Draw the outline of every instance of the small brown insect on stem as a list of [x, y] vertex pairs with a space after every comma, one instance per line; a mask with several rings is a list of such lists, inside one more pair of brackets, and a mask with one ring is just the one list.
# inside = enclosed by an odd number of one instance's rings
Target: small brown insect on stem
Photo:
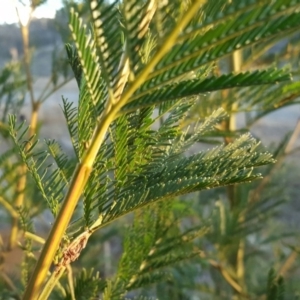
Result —
[[86, 246], [88, 240], [91, 234], [90, 232], [84, 232], [71, 242], [63, 252], [61, 261], [58, 264], [55, 272], [58, 272], [61, 267], [65, 267], [67, 266], [74, 261], [79, 257], [81, 252]]

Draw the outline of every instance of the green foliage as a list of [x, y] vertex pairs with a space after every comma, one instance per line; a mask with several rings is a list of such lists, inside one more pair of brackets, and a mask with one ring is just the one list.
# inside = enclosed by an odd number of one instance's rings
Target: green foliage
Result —
[[135, 110], [144, 106], [154, 105], [160, 103], [172, 101], [182, 98], [196, 96], [221, 89], [248, 86], [252, 85], [257, 86], [261, 84], [265, 84], [289, 80], [288, 79], [289, 74], [276, 70], [266, 70], [262, 71], [256, 71], [252, 73], [247, 73], [235, 75], [233, 74], [228, 74], [217, 77], [208, 77], [203, 80], [195, 79], [188, 81], [182, 81], [176, 84], [166, 86], [164, 89], [160, 89], [155, 92], [150, 92], [151, 90], [146, 93], [142, 93], [142, 97], [138, 95], [134, 97], [134, 100], [132, 101], [123, 108], [124, 112]]
[[282, 277], [276, 278], [276, 275], [273, 269], [271, 269], [268, 276], [267, 296], [267, 300], [272, 300], [270, 299], [279, 300], [283, 300], [284, 298], [284, 282]]
[[[82, 268], [81, 272], [74, 282], [74, 293], [75, 299], [90, 300], [92, 300], [96, 298], [100, 291], [104, 288], [105, 284], [100, 278], [98, 273], [97, 272], [94, 276], [94, 271], [92, 270], [88, 272], [87, 270], [83, 269]], [[65, 298], [63, 299], [73, 299], [69, 291], [68, 291]]]
[[236, 1], [228, 5], [228, 10], [224, 9], [224, 12], [219, 14], [217, 20], [213, 19], [207, 14], [198, 26], [190, 26], [180, 35], [178, 44], [172, 49], [168, 55], [164, 57], [157, 66], [155, 71], [151, 74], [150, 79], [139, 89], [154, 89], [174, 80], [179, 77], [192, 71], [196, 71], [202, 66], [228, 55], [234, 51], [266, 39], [270, 39], [274, 35], [278, 36], [282, 32], [298, 29], [299, 25], [298, 13], [293, 14], [286, 16], [281, 16], [292, 7], [300, 6], [298, 1], [292, 2], [282, 1], [275, 1], [271, 4], [267, 2], [265, 5], [258, 5], [253, 8], [253, 1], [246, 1], [243, 3]]
[[20, 109], [24, 103], [24, 99], [25, 87], [26, 82], [20, 71], [20, 63], [10, 63], [3, 68], [0, 73], [0, 103], [2, 111], [0, 117], [1, 118], [0, 125], [0, 132], [2, 136], [7, 137], [7, 129], [6, 124], [8, 115], [11, 113], [19, 113]]
[[128, 228], [128, 233], [125, 238], [124, 245], [123, 254], [118, 267], [117, 275], [109, 288], [111, 297], [118, 298], [126, 291], [130, 291], [140, 287], [146, 287], [150, 285], [171, 281], [173, 280], [172, 267], [182, 264], [189, 259], [196, 257], [200, 255], [200, 251], [194, 248], [194, 241], [204, 235], [209, 229], [205, 227], [191, 228], [180, 228], [181, 220], [187, 210], [176, 210], [176, 205], [182, 205], [177, 201], [173, 204], [169, 201], [165, 201], [154, 205], [148, 211], [138, 211], [134, 216], [134, 224]]
[[[266, 299], [284, 299], [283, 280], [270, 271], [266, 290], [260, 286], [266, 272], [256, 272], [256, 284], [244, 266], [264, 256], [266, 251], [262, 246], [278, 240], [282, 235], [263, 236], [266, 218], [274, 215], [274, 211], [284, 200], [278, 197], [280, 186], [261, 193], [274, 171], [275, 158], [281, 161], [285, 155], [290, 139], [285, 139], [272, 154], [247, 132], [250, 126], [267, 114], [287, 105], [298, 103], [299, 84], [291, 81], [291, 69], [277, 69], [275, 63], [271, 68], [241, 71], [232, 68], [226, 74], [220, 65], [242, 48], [248, 50], [295, 32], [300, 26], [300, 0], [258, 1], [253, 0], [213, 1], [170, 1], [165, 5], [159, 1], [126, 0], [111, 2], [89, 0], [91, 28], [84, 25], [79, 13], [72, 9], [70, 13], [70, 30], [75, 45], [66, 44], [67, 58], [61, 68], [55, 56], [53, 61], [52, 84], [57, 86], [61, 74], [68, 78], [66, 60], [70, 64], [79, 88], [78, 104], [64, 98], [62, 106], [75, 156], [67, 155], [55, 140], [40, 142], [35, 135], [28, 136], [29, 128], [8, 112], [18, 112], [20, 101], [14, 107], [10, 97], [25, 85], [22, 77], [14, 78], [14, 67], [8, 66], [0, 74], [0, 101], [7, 96], [1, 127], [5, 127], [13, 146], [0, 155], [1, 176], [0, 180], [1, 202], [13, 216], [18, 210], [21, 228], [25, 232], [34, 233], [29, 205], [35, 202], [29, 200], [20, 207], [15, 206], [14, 198], [21, 192], [38, 198], [43, 204], [34, 212], [39, 215], [46, 206], [56, 220], [36, 267], [49, 271], [42, 261], [52, 246], [52, 238], [57, 244], [55, 266], [50, 272], [40, 299], [118, 299], [154, 296], [160, 299], [189, 299], [193, 296], [203, 299], [230, 299], [234, 297], [256, 298], [264, 295]], [[125, 223], [123, 230], [118, 231], [118, 242], [124, 246], [113, 268], [115, 274], [87, 271], [78, 264], [69, 265], [80, 256], [87, 243], [87, 252], [97, 245], [96, 235], [104, 233], [100, 244], [110, 243], [111, 236], [105, 234], [106, 226]], [[33, 252], [32, 242], [27, 235], [23, 245], [25, 256], [21, 281], [25, 290], [31, 273]], [[19, 166], [26, 166], [29, 187], [20, 192], [15, 189], [23, 174], [16, 174], [15, 169]], [[237, 131], [229, 125], [236, 112], [245, 112], [247, 116], [244, 128]], [[62, 219], [70, 220], [66, 232], [60, 232]], [[209, 150], [203, 146], [202, 141], [218, 143]], [[69, 276], [58, 283], [66, 268]], [[199, 273], [210, 279], [201, 283]], [[40, 5], [44, 1], [33, 1], [32, 8]], [[251, 181], [262, 178], [262, 174], [268, 178], [256, 183]], [[105, 265], [100, 250], [96, 254]], [[264, 271], [270, 267], [265, 264], [260, 270]], [[74, 205], [75, 211], [65, 208]], [[32, 106], [44, 102], [42, 98]], [[258, 246], [251, 242], [259, 240]], [[59, 215], [65, 210], [68, 215]], [[33, 287], [29, 283], [26, 291]]]
[[[25, 288], [28, 283], [30, 275], [31, 272], [35, 262], [35, 260], [33, 256], [33, 251], [32, 242], [29, 238], [25, 238], [25, 242], [22, 248], [24, 250], [25, 256], [23, 259], [22, 264], [22, 269], [21, 280], [23, 288]], [[19, 210], [20, 221], [20, 225], [23, 231], [25, 232], [29, 232], [34, 233], [33, 225], [28, 212], [24, 208]]]

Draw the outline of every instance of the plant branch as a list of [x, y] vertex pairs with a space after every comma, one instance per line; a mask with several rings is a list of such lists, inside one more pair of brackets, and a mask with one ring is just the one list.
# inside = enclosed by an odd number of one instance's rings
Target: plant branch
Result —
[[73, 278], [72, 269], [70, 265], [67, 266], [68, 281], [70, 290], [71, 300], [76, 300], [75, 295], [74, 289], [74, 285]]
[[149, 79], [149, 75], [153, 76], [153, 72], [152, 72], [154, 68], [159, 62], [168, 52], [174, 45], [177, 41], [177, 39], [182, 30], [183, 30], [192, 18], [198, 9], [201, 4], [207, 2], [204, 0], [194, 0], [189, 9], [187, 10], [182, 19], [178, 22], [173, 30], [161, 46], [156, 53], [145, 67], [140, 73], [134, 81], [128, 88], [122, 96], [119, 102], [115, 105], [114, 110], [118, 112], [120, 108], [129, 101], [130, 98], [139, 87], [148, 79]]
[[32, 240], [38, 243], [43, 245], [44, 243], [45, 245], [45, 240], [39, 236], [36, 235], [30, 232], [26, 231], [24, 234], [25, 238], [31, 239]]
[[173, 46], [179, 34], [192, 18], [197, 11], [199, 5], [204, 0], [195, 0], [191, 5], [189, 9], [183, 17], [177, 24], [165, 42], [152, 59], [141, 72], [133, 83], [121, 97], [119, 101], [115, 104], [112, 107], [102, 119], [95, 130], [90, 146], [87, 150], [81, 162], [77, 167], [74, 173], [70, 186], [58, 215], [50, 232], [49, 236], [43, 249], [28, 285], [23, 296], [23, 300], [37, 299], [41, 288], [60, 242], [72, 216], [75, 208], [82, 193], [91, 172], [94, 161], [108, 129], [111, 123], [122, 106], [128, 101], [131, 96], [147, 78], [149, 74], [160, 60]]
[[20, 299], [20, 296], [16, 293], [18, 293], [18, 290], [11, 279], [2, 271], [0, 271], [0, 276], [5, 284], [9, 289], [10, 290], [14, 293], [15, 293], [14, 297], [16, 297], [13, 299]]
[[[141, 72], [135, 79], [131, 86], [126, 90], [118, 102], [112, 107], [111, 111], [114, 119], [118, 114], [119, 110], [121, 109], [123, 105], [127, 103], [136, 90], [148, 79], [148, 76], [156, 65], [162, 58], [172, 47], [176, 42], [176, 40], [181, 31], [188, 23], [192, 18], [196, 12], [199, 5], [205, 2], [204, 0], [195, 0], [194, 2], [181, 20], [177, 24], [173, 31], [170, 34], [157, 52], [152, 58]], [[90, 160], [96, 157], [97, 149], [101, 146], [97, 144], [97, 139], [91, 145], [86, 154], [87, 157], [90, 157]], [[90, 231], [94, 231], [100, 228], [102, 223], [102, 215], [90, 226]]]
[[27, 80], [27, 88], [29, 92], [31, 103], [33, 107], [35, 101], [34, 97], [33, 86], [33, 82], [31, 73], [30, 68], [30, 64], [29, 43], [29, 27], [31, 16], [33, 12], [32, 7], [29, 14], [29, 19], [28, 23], [24, 25], [21, 21], [21, 20], [18, 8], [16, 6], [17, 17], [18, 15], [18, 20], [21, 31], [22, 40], [23, 44], [24, 58], [24, 66]]
[[53, 289], [58, 283], [59, 280], [64, 273], [66, 269], [66, 267], [65, 266], [61, 266], [58, 270], [53, 271], [43, 290], [38, 299], [39, 300], [47, 300], [49, 297]]
[[[237, 243], [237, 248], [234, 248], [235, 257], [229, 260], [233, 267], [235, 267], [240, 290], [237, 290], [235, 286], [231, 285], [236, 292], [240, 293], [245, 290], [245, 284], [244, 280], [245, 274], [244, 258], [245, 252], [245, 241], [241, 238]], [[229, 117], [227, 120], [223, 121], [223, 130], [227, 132], [233, 132], [237, 130], [237, 126], [236, 113], [234, 113], [238, 111], [238, 103], [234, 102], [230, 107], [223, 107], [228, 111]], [[243, 54], [242, 50], [236, 50], [229, 59], [229, 67], [230, 71], [235, 73], [240, 72], [242, 68]], [[235, 209], [238, 200], [237, 197], [236, 186], [230, 184], [227, 188], [227, 196], [230, 203], [231, 212]], [[225, 145], [230, 143], [234, 140], [230, 137], [224, 137]], [[223, 91], [222, 94], [224, 100], [229, 97], [228, 95], [228, 91]], [[225, 272], [221, 272], [224, 278], [228, 281], [228, 274]]]
[[[239, 241], [238, 247], [236, 255], [236, 272], [238, 281], [240, 285], [243, 289], [243, 292], [246, 292], [245, 275], [245, 266], [244, 262], [245, 256], [245, 241], [242, 237]], [[232, 60], [232, 68], [234, 72], [239, 72], [242, 70], [243, 58], [243, 52], [242, 50], [238, 50], [233, 53]], [[230, 117], [230, 131], [234, 131], [237, 130], [237, 122], [236, 115], [235, 111], [238, 111], [238, 103], [234, 102], [231, 108], [233, 112], [233, 113]], [[236, 187], [234, 186], [230, 186], [227, 188], [232, 189], [231, 193], [235, 203], [237, 202], [237, 198]], [[242, 214], [241, 218], [241, 222], [244, 222], [244, 217]]]
[[286, 155], [290, 154], [292, 152], [292, 148], [297, 138], [300, 133], [300, 120], [299, 120], [296, 125], [290, 138], [288, 143], [287, 144], [283, 154], [278, 158], [276, 163], [273, 166], [273, 167], [267, 176], [264, 177], [260, 182], [260, 183], [254, 191], [253, 191], [251, 196], [249, 200], [250, 203], [255, 202], [257, 201], [262, 191], [269, 182], [276, 171], [282, 164]]
[[43, 92], [39, 97], [38, 101], [41, 102], [41, 103], [46, 101], [48, 97], [61, 88], [72, 80], [73, 78], [70, 77], [59, 84], [55, 86], [46, 94], [45, 95], [46, 91]]
[[260, 120], [260, 119], [273, 112], [277, 109], [282, 107], [286, 107], [287, 105], [291, 105], [300, 104], [297, 102], [291, 102], [294, 100], [298, 98], [299, 98], [300, 94], [298, 94], [296, 93], [286, 97], [279, 102], [279, 103], [274, 106], [274, 108], [264, 110], [261, 114], [257, 116], [248, 123], [247, 123], [246, 127], [249, 128], [251, 127]]
[[278, 273], [278, 275], [284, 277], [288, 271], [293, 265], [298, 256], [298, 253], [296, 251], [292, 251], [287, 258], [281, 267]]
[[202, 258], [207, 259], [210, 265], [219, 271], [227, 283], [238, 293], [242, 296], [246, 298], [248, 298], [248, 296], [244, 293], [242, 288], [237, 281], [235, 281], [227, 270], [220, 264], [216, 261], [212, 259], [209, 259], [207, 258], [205, 253], [201, 251], [200, 256]]
[[28, 285], [23, 296], [23, 300], [38, 299], [38, 295], [46, 276], [60, 242], [70, 220], [79, 198], [81, 194], [89, 176], [91, 169], [86, 163], [80, 163], [77, 167], [74, 173], [73, 178], [66, 196], [58, 215], [47, 239], [35, 268]]
[[18, 218], [18, 216], [19, 216], [17, 212], [14, 208], [6, 199], [1, 196], [0, 197], [0, 202], [4, 208], [8, 211], [13, 218]]
[[[16, 10], [20, 26], [23, 45], [24, 57], [24, 65], [26, 76], [27, 88], [29, 92], [32, 110], [30, 124], [29, 137], [33, 136], [36, 132], [38, 115], [39, 105], [34, 99], [33, 84], [32, 77], [30, 69], [30, 64], [29, 41], [29, 27], [31, 16], [33, 12], [32, 7], [29, 14], [29, 20], [26, 25], [22, 24], [18, 9], [16, 6]], [[27, 179], [27, 169], [25, 164], [23, 164], [19, 167], [19, 171], [20, 177], [16, 187], [17, 195], [14, 205], [17, 208], [22, 207], [24, 202], [25, 194], [25, 190]], [[12, 217], [12, 225], [10, 237], [9, 242], [8, 249], [11, 249], [15, 247], [17, 241], [18, 231], [18, 216]]]
[[44, 87], [41, 93], [37, 99], [38, 99], [37, 101], [41, 102], [41, 100], [44, 95], [47, 91], [48, 89], [51, 85], [52, 81], [52, 77], [51, 76], [48, 80], [48, 81]]

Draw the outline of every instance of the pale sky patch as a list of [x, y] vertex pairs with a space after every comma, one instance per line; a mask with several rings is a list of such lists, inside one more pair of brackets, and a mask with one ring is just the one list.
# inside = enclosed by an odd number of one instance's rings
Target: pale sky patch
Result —
[[[22, 18], [26, 19], [26, 16], [28, 12], [28, 5], [27, 7], [20, 4], [18, 0], [14, 1], [15, 0], [0, 0], [0, 24], [7, 23], [11, 24], [12, 23], [17, 23], [18, 21], [15, 6], [17, 2], [17, 4], [20, 9], [19, 10]], [[54, 18], [56, 10], [60, 9], [62, 6], [62, 1], [60, 0], [48, 0], [46, 3], [38, 7], [35, 12], [33, 16], [37, 18]], [[23, 0], [23, 3], [27, 4], [31, 1], [25, 0]]]

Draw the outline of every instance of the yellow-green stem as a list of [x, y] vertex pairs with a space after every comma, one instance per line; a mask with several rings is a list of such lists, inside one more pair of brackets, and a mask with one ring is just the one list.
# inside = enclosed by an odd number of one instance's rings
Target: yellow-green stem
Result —
[[38, 299], [39, 300], [47, 300], [49, 297], [53, 289], [58, 283], [59, 280], [64, 273], [66, 268], [62, 266], [59, 270], [53, 272], [51, 275], [44, 288]]
[[73, 274], [72, 269], [70, 265], [67, 266], [68, 281], [70, 290], [71, 300], [76, 300], [75, 296], [74, 285], [73, 278]]
[[[224, 110], [227, 110], [229, 114], [229, 118], [223, 122], [223, 130], [224, 130], [230, 133], [236, 130], [236, 114], [233, 112], [237, 111], [238, 107], [237, 103], [233, 103], [230, 107], [226, 106]], [[238, 72], [241, 70], [242, 58], [242, 51], [240, 50], [236, 50], [229, 59], [229, 71], [232, 72]], [[232, 186], [228, 186], [227, 190], [228, 198], [230, 202], [232, 209], [235, 205], [235, 186], [230, 185]], [[225, 102], [227, 100], [226, 99], [229, 95], [228, 90], [223, 90], [222, 95]], [[230, 137], [225, 137], [225, 143], [227, 144], [231, 142], [232, 142], [232, 138]]]
[[16, 217], [16, 218], [18, 217], [18, 213], [17, 212], [14, 208], [6, 199], [1, 196], [0, 197], [0, 204], [9, 212], [12, 217]]
[[[234, 251], [234, 256], [229, 260], [231, 265], [236, 271], [237, 282], [244, 292], [246, 292], [245, 287], [244, 277], [245, 271], [244, 263], [245, 245], [245, 241], [242, 239], [238, 241], [238, 242]], [[223, 122], [222, 126], [225, 131], [229, 133], [234, 132], [237, 128], [237, 121], [235, 112], [238, 110], [238, 103], [234, 103], [229, 107], [223, 107], [229, 112], [229, 118]], [[236, 50], [229, 59], [229, 72], [237, 72], [241, 71], [242, 65], [242, 50]], [[230, 203], [231, 210], [233, 211], [237, 204], [237, 198], [236, 187], [233, 185], [227, 187], [227, 196]], [[230, 96], [228, 91], [223, 91], [222, 94], [224, 100]], [[225, 137], [224, 140], [226, 144], [230, 143], [234, 140], [230, 137]], [[241, 291], [237, 291], [234, 287], [234, 292], [241, 293]], [[241, 217], [241, 221], [244, 219]]]
[[[22, 25], [18, 10], [17, 10], [21, 32], [23, 46], [24, 56], [24, 66], [26, 75], [27, 89], [29, 93], [32, 108], [32, 112], [30, 122], [29, 138], [30, 137], [35, 134], [37, 125], [38, 113], [39, 106], [38, 103], [35, 103], [33, 90], [33, 86], [31, 73], [30, 68], [29, 38], [29, 21], [26, 25]], [[16, 188], [17, 196], [14, 205], [17, 208], [23, 206], [25, 195], [24, 193], [26, 185], [26, 181], [27, 169], [25, 164], [23, 164], [19, 167], [19, 171], [20, 177]], [[17, 242], [18, 232], [18, 216], [12, 216], [12, 226], [9, 241], [8, 249], [14, 248]], [[32, 11], [31, 10], [29, 18], [30, 19]]]
[[[110, 112], [112, 116], [112, 121], [118, 114], [118, 113], [124, 104], [126, 104], [137, 89], [149, 78], [148, 76], [159, 62], [164, 56], [173, 46], [176, 42], [178, 36], [192, 18], [197, 11], [199, 5], [205, 3], [205, 0], [195, 0], [183, 17], [178, 23], [157, 52], [151, 59], [144, 68], [141, 72], [135, 79], [135, 80], [124, 93], [118, 102], [112, 107]], [[98, 218], [90, 228], [91, 231], [94, 231], [100, 228], [99, 222], [101, 223]], [[93, 151], [90, 146], [89, 153], [85, 154], [90, 157]]]
[[38, 299], [39, 292], [42, 285], [46, 277], [48, 271], [60, 242], [74, 211], [81, 193], [91, 171], [91, 168], [83, 163], [77, 165], [77, 167], [74, 173], [71, 185], [54, 224], [47, 239], [35, 268], [25, 292], [22, 299], [27, 300]]
[[31, 239], [31, 240], [43, 245], [45, 244], [45, 240], [41, 237], [34, 234], [30, 232], [26, 231], [24, 234], [25, 238], [30, 239]]
[[284, 263], [281, 267], [278, 273], [278, 275], [283, 277], [286, 276], [287, 273], [290, 268], [295, 265], [295, 262], [299, 255], [300, 254], [296, 251], [292, 251], [289, 255]]
[[178, 23], [170, 34], [165, 40], [165, 41], [157, 52], [152, 58], [135, 80], [126, 91], [123, 95], [120, 100], [115, 106], [116, 112], [126, 103], [133, 94], [144, 82], [146, 77], [148, 79], [149, 74], [153, 75], [153, 70], [154, 68], [173, 46], [176, 42], [179, 35], [189, 22], [197, 11], [201, 3], [205, 3], [205, 0], [194, 0], [190, 7], [186, 12], [183, 17]]
[[23, 44], [24, 58], [24, 66], [26, 74], [27, 88], [30, 95], [30, 100], [33, 108], [34, 104], [34, 103], [33, 83], [30, 68], [30, 62], [29, 43], [29, 23], [26, 25], [25, 26], [20, 23], [21, 28], [21, 32]]
[[44, 288], [39, 296], [38, 300], [47, 300], [49, 297], [54, 287], [56, 286], [58, 287], [59, 280], [64, 273], [66, 269], [66, 267], [62, 266], [57, 270], [56, 270], [53, 272], [52, 273]]
[[210, 265], [214, 268], [220, 272], [226, 282], [239, 294], [244, 297], [246, 297], [245, 293], [244, 295], [243, 292], [243, 291], [241, 287], [236, 281], [232, 275], [230, 270], [227, 270], [226, 267], [225, 267], [216, 261], [212, 259], [208, 259], [206, 254], [204, 252], [200, 252], [199, 255], [202, 259], [203, 258], [207, 259]]
[[128, 101], [131, 96], [146, 79], [155, 66], [174, 44], [180, 32], [189, 22], [196, 12], [199, 5], [204, 0], [195, 0], [183, 18], [177, 25], [166, 40], [165, 44], [160, 48], [158, 52], [151, 60], [116, 104], [111, 107], [103, 117], [100, 123], [97, 127], [93, 136], [90, 146], [87, 150], [81, 162], [75, 170], [70, 186], [58, 215], [48, 237], [36, 266], [23, 296], [23, 300], [29, 300], [38, 299], [39, 292], [45, 279], [60, 242], [73, 214], [75, 208], [82, 193], [91, 171], [95, 159], [110, 124], [114, 120], [115, 116], [123, 105]]
[[[239, 284], [243, 289], [244, 292], [248, 292], [246, 291], [245, 278], [245, 267], [244, 263], [245, 251], [245, 240], [241, 238], [238, 245], [238, 249], [236, 255], [236, 267], [237, 279]], [[238, 50], [233, 53], [232, 58], [232, 70], [235, 72], [240, 72], [242, 69], [242, 64], [243, 60], [242, 55], [243, 54], [242, 50]], [[230, 123], [229, 125], [230, 131], [235, 131], [237, 128], [237, 122], [236, 115], [234, 112], [238, 111], [238, 105], [235, 101], [232, 106], [231, 111], [233, 112], [230, 116]], [[237, 199], [236, 191], [234, 186], [231, 186], [232, 190], [233, 203], [234, 201], [235, 203]], [[245, 221], [244, 220], [244, 216], [241, 216], [241, 222]]]
[[97, 154], [99, 148], [104, 138], [108, 128], [113, 118], [111, 114], [104, 118], [98, 126], [88, 150], [81, 163], [77, 167], [75, 171], [67, 194], [66, 195], [61, 208], [40, 255], [39, 259], [23, 296], [23, 300], [38, 299], [39, 292], [45, 279], [61, 240], [66, 230], [85, 185], [91, 172], [93, 163]]
[[245, 279], [245, 267], [244, 263], [245, 251], [245, 240], [243, 239], [242, 238], [239, 242], [239, 244], [237, 254], [237, 261], [236, 265], [237, 279], [241, 287], [242, 285], [244, 292], [246, 292]]

